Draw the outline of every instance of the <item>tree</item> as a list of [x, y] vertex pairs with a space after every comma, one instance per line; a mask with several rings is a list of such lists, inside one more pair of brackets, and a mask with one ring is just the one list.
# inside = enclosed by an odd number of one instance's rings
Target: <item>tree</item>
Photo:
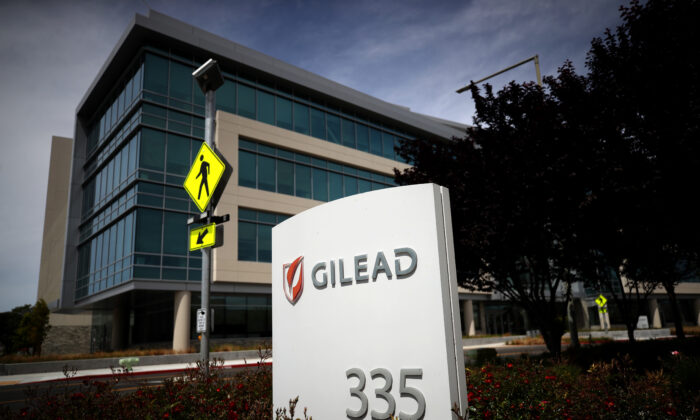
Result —
[[18, 350], [16, 337], [16, 331], [19, 326], [23, 316], [31, 310], [31, 305], [27, 304], [22, 306], [16, 307], [8, 312], [0, 313], [0, 344], [2, 342], [4, 354], [12, 353]]
[[43, 342], [49, 329], [49, 316], [50, 312], [44, 300], [40, 298], [33, 307], [27, 312], [23, 316], [16, 331], [16, 338], [15, 347], [31, 349], [32, 355], [40, 355]]
[[525, 309], [533, 323], [539, 328], [551, 353], [559, 355], [565, 326], [566, 307], [561, 300], [566, 283], [576, 280], [574, 247], [580, 207], [588, 198], [587, 176], [592, 148], [587, 146], [591, 136], [586, 136], [586, 79], [576, 75], [570, 62], [559, 69], [558, 77], [545, 77], [545, 88], [529, 83], [521, 84], [511, 83], [495, 95], [488, 84], [483, 97], [475, 86], [471, 91], [476, 104], [475, 126], [468, 129], [466, 137], [448, 142], [421, 140], [404, 142], [398, 153], [414, 165], [395, 176], [399, 184], [434, 182], [450, 188], [458, 276], [461, 285], [471, 289], [498, 291]]
[[[587, 60], [592, 93], [596, 98], [599, 118], [613, 127], [602, 140], [621, 145], [633, 159], [629, 162], [620, 162], [619, 170], [635, 173], [625, 188], [637, 194], [630, 194], [631, 205], [627, 205], [633, 212], [628, 214], [631, 219], [620, 226], [629, 246], [626, 258], [627, 274], [633, 280], [663, 285], [671, 301], [678, 336], [683, 337], [682, 321], [675, 294], [675, 286], [681, 281], [697, 274], [700, 245], [700, 218], [696, 216], [695, 195], [700, 185], [697, 169], [700, 165], [700, 65], [700, 50], [697, 46], [700, 40], [700, 0], [661, 1], [649, 0], [643, 5], [637, 0], [633, 0], [628, 7], [621, 7], [622, 24], [613, 32], [608, 30], [603, 37], [594, 39]], [[636, 170], [629, 165], [640, 165], [644, 170]]]

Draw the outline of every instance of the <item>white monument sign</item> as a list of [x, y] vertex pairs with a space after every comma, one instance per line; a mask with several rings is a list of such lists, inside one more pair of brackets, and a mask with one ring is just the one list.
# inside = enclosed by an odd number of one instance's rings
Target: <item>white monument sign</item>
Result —
[[432, 183], [374, 191], [341, 199], [305, 211], [272, 228], [273, 379], [273, 401], [276, 408], [287, 407], [290, 399], [299, 396], [298, 407], [308, 407], [308, 415], [321, 419], [388, 419], [392, 414], [402, 420], [442, 420], [454, 418], [451, 409], [456, 402], [463, 414], [466, 409], [466, 387], [448, 190]]

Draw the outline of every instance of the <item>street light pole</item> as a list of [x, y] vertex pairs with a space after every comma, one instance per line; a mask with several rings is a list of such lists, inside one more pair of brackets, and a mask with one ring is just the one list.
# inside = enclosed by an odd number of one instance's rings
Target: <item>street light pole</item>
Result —
[[538, 55], [533, 56], [499, 71], [483, 78], [466, 86], [461, 88], [456, 91], [457, 93], [461, 93], [471, 88], [472, 85], [476, 85], [491, 78], [501, 74], [524, 64], [531, 61], [534, 61], [535, 68], [536, 72], [537, 82], [540, 87], [542, 84]]
[[[216, 101], [215, 92], [224, 82], [223, 77], [216, 61], [212, 59], [209, 60], [192, 73], [205, 96], [205, 142], [214, 151], [215, 115], [215, 109]], [[209, 342], [211, 326], [210, 293], [211, 269], [211, 247], [202, 248], [201, 298], [201, 308], [204, 312], [205, 324], [205, 330], [202, 334], [200, 345], [200, 353], [202, 366], [206, 375], [209, 375]], [[214, 210], [214, 206], [210, 202], [206, 210], [207, 218], [207, 223], [211, 223]]]

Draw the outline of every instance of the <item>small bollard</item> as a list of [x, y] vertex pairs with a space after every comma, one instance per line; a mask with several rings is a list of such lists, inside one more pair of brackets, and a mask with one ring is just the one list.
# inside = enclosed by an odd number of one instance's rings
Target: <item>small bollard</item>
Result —
[[133, 369], [133, 365], [137, 364], [139, 362], [139, 358], [135, 357], [131, 357], [127, 358], [124, 358], [119, 360], [119, 365], [127, 372], [131, 372]]

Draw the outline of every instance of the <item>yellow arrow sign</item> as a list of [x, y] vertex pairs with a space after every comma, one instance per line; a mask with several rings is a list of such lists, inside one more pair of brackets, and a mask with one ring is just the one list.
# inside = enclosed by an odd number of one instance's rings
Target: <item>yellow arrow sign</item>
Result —
[[212, 149], [205, 143], [203, 143], [187, 176], [184, 182], [184, 187], [200, 211], [204, 212], [212, 197], [222, 176], [226, 169], [226, 165]]
[[214, 246], [216, 241], [216, 223], [211, 224], [207, 225], [196, 228], [190, 230], [189, 241], [189, 250], [194, 251], [202, 248]]
[[595, 301], [598, 305], [600, 308], [604, 307], [607, 302], [607, 299], [601, 294]]

